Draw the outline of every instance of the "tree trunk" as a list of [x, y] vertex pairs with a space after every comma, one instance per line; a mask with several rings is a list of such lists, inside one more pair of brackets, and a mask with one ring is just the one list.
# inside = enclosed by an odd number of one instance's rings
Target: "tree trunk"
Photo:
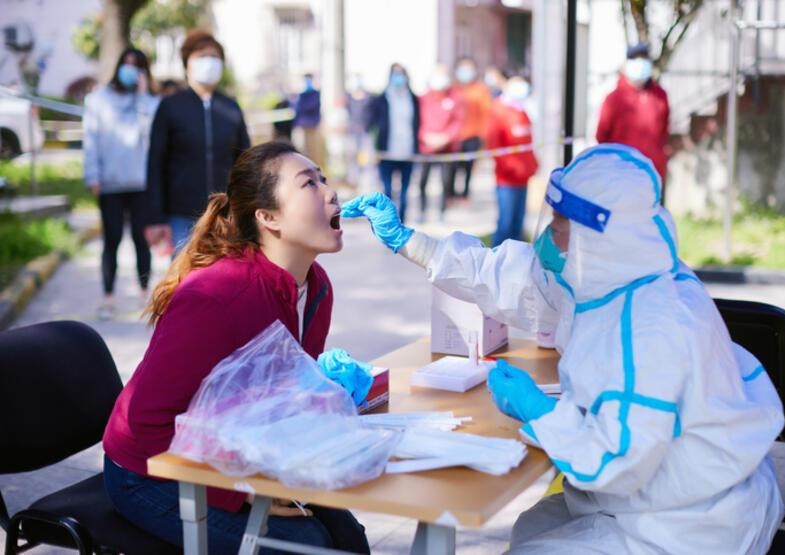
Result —
[[629, 30], [628, 19], [627, 0], [620, 0], [621, 9], [622, 17], [622, 23], [624, 31], [625, 41], [625, 46], [627, 47], [631, 46], [631, 43]]
[[[646, 12], [648, 0], [621, 0], [621, 11], [624, 22], [628, 46], [641, 42], [649, 43], [652, 55], [658, 51], [658, 56], [653, 60], [657, 75], [665, 71], [674, 53], [685, 36], [686, 32], [704, 4], [705, 0], [672, 0], [673, 14], [669, 25], [662, 38], [655, 35], [654, 39], [657, 44], [650, 44], [651, 35], [649, 27]], [[626, 32], [630, 20], [634, 26], [637, 34], [637, 41], [632, 41]]]
[[692, 0], [688, 2], [682, 2], [678, 7], [678, 13], [674, 21], [662, 39], [662, 44], [659, 57], [655, 61], [655, 67], [661, 72], [665, 71], [669, 63], [672, 56], [684, 37], [691, 24], [698, 14], [703, 5], [704, 0]]
[[119, 57], [122, 52], [130, 43], [130, 23], [133, 16], [148, 0], [103, 0], [103, 7], [102, 28], [100, 46], [99, 69], [99, 82], [106, 83], [111, 79]]
[[638, 37], [637, 43], [649, 43], [649, 28], [646, 13], [647, 0], [629, 0], [629, 10], [634, 22]]

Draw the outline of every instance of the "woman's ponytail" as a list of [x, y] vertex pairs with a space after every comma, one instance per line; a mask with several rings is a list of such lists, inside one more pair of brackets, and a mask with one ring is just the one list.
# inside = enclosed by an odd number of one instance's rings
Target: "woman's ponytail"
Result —
[[155, 287], [151, 300], [143, 314], [149, 317], [150, 324], [154, 326], [167, 308], [177, 287], [190, 271], [210, 265], [222, 258], [230, 256], [240, 257], [248, 249], [259, 250], [259, 231], [255, 214], [258, 209], [274, 210], [278, 208], [276, 191], [280, 158], [284, 155], [299, 153], [291, 144], [279, 142], [270, 142], [249, 148], [242, 153], [235, 162], [230, 172], [226, 193], [216, 193], [211, 195], [205, 211], [192, 230], [189, 242], [175, 258], [162, 281]]
[[207, 266], [221, 258], [233, 255], [240, 255], [243, 249], [254, 245], [238, 241], [236, 225], [232, 222], [229, 197], [226, 193], [215, 193], [210, 197], [206, 210], [193, 227], [189, 241], [174, 259], [164, 278], [154, 289], [151, 300], [142, 315], [149, 315], [149, 324], [154, 325], [168, 306], [176, 288], [185, 276], [192, 270]]

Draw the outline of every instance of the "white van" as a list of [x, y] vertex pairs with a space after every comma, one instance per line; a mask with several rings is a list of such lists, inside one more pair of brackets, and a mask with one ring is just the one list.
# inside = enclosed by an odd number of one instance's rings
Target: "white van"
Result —
[[23, 153], [31, 151], [33, 147], [38, 150], [42, 147], [44, 140], [44, 134], [40, 124], [37, 107], [32, 106], [32, 135], [30, 131], [30, 119], [31, 104], [29, 100], [6, 95], [0, 92], [0, 159], [7, 160], [15, 157]]

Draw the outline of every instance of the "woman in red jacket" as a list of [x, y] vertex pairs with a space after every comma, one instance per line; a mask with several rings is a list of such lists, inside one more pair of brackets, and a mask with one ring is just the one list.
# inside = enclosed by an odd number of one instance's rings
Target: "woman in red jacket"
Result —
[[[495, 172], [497, 184], [498, 222], [492, 241], [494, 247], [508, 239], [521, 240], [525, 212], [528, 180], [537, 172], [538, 163], [532, 149], [521, 152], [495, 157]], [[488, 148], [519, 146], [532, 146], [532, 135], [531, 122], [523, 106], [529, 92], [528, 83], [521, 77], [510, 77], [502, 94], [492, 106], [487, 143]]]
[[[328, 186], [318, 167], [286, 143], [268, 143], [247, 149], [237, 160], [230, 173], [227, 193], [213, 194], [205, 212], [195, 226], [189, 243], [174, 261], [163, 281], [157, 286], [147, 312], [155, 327], [151, 342], [139, 366], [117, 400], [104, 435], [106, 489], [117, 510], [131, 522], [173, 544], [182, 545], [182, 525], [179, 517], [177, 483], [147, 477], [146, 459], [167, 450], [174, 434], [174, 416], [185, 411], [203, 379], [217, 363], [278, 319], [315, 359], [323, 350], [330, 323], [333, 294], [327, 275], [315, 261], [317, 255], [341, 250], [340, 210], [335, 192]], [[309, 506], [306, 516], [283, 500], [275, 502], [268, 523], [268, 537], [356, 552], [370, 552], [363, 528], [348, 511]], [[208, 540], [210, 553], [237, 553], [250, 510], [245, 493], [208, 488]]]

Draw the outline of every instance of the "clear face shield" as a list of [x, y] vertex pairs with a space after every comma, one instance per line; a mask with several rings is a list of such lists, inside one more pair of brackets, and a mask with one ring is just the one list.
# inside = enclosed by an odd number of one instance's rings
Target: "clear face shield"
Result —
[[[579, 246], [575, 226], [579, 224], [602, 234], [611, 215], [610, 211], [564, 189], [561, 184], [564, 168], [556, 168], [551, 174], [533, 238], [534, 255], [531, 270], [544, 301], [548, 305], [540, 311], [543, 329], [553, 324], [554, 317], [558, 319], [561, 306], [559, 300], [581, 286], [582, 272], [583, 265], [579, 262], [583, 252]], [[569, 272], [564, 272], [570, 262]]]
[[545, 197], [538, 219], [533, 242], [535, 257], [543, 268], [555, 274], [562, 274], [569, 257], [576, 257], [580, 255], [580, 249], [575, 247], [575, 234], [571, 232], [571, 225], [579, 224], [596, 232], [603, 233], [611, 215], [610, 211], [563, 188], [561, 184], [564, 168], [556, 168], [550, 175]]

